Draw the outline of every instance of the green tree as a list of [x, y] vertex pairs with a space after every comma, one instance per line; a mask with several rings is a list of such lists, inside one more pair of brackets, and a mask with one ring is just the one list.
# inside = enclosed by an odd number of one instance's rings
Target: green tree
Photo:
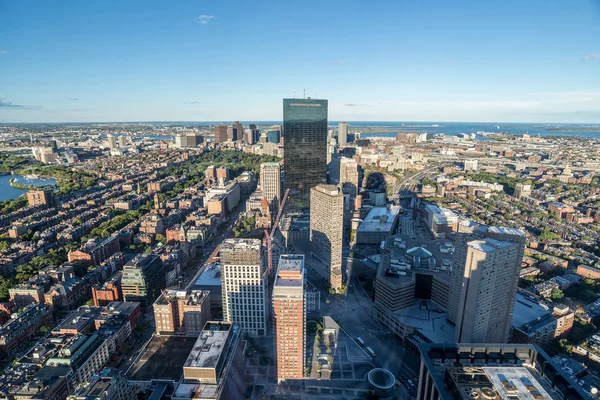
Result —
[[0, 301], [7, 301], [9, 298], [9, 289], [12, 288], [13, 284], [13, 280], [11, 278], [3, 277], [5, 276], [0, 276]]
[[550, 295], [551, 300], [555, 302], [560, 300], [564, 297], [564, 293], [558, 288], [553, 288]]

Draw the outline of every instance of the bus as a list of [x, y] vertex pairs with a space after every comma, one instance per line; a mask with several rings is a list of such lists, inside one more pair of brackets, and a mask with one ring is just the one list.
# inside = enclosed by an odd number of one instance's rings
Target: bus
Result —
[[375, 357], [376, 356], [375, 353], [370, 347], [366, 347], [367, 352], [371, 357]]
[[361, 339], [363, 338], [357, 337], [357, 341], [360, 345], [364, 347], [365, 346], [365, 342]]

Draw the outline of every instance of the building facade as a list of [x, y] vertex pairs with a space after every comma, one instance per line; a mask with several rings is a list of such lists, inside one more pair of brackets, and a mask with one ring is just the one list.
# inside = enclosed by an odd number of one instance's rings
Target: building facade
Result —
[[328, 104], [327, 100], [308, 99], [283, 99], [285, 169], [284, 184], [284, 190], [291, 189], [288, 201], [290, 211], [309, 209], [310, 193], [311, 188], [317, 185], [326, 183], [327, 175], [327, 118]]
[[227, 135], [227, 126], [225, 125], [216, 125], [214, 128], [215, 137], [214, 141], [216, 142], [214, 143], [221, 143], [226, 142], [228, 138]]
[[275, 353], [277, 369], [277, 381], [281, 382], [287, 379], [303, 379], [305, 359], [306, 311], [304, 283], [304, 255], [282, 255], [279, 260], [278, 269], [273, 288], [273, 316], [275, 336]]
[[338, 125], [338, 146], [341, 148], [345, 147], [347, 142], [348, 130], [348, 122], [339, 122]]
[[310, 254], [314, 261], [315, 271], [328, 282], [331, 287], [337, 290], [341, 289], [343, 284], [342, 261], [344, 202], [344, 196], [335, 185], [318, 185], [311, 189], [310, 212]]
[[489, 238], [468, 242], [461, 289], [455, 328], [455, 342], [460, 343], [506, 343], [509, 337], [516, 293], [515, 275], [518, 279], [522, 256], [518, 243], [513, 243]]
[[162, 295], [154, 305], [154, 311], [156, 330], [156, 334], [182, 334], [195, 336], [199, 335], [205, 324], [210, 318], [210, 306], [209, 293], [201, 290], [164, 290]]
[[166, 286], [166, 279], [162, 261], [158, 255], [150, 254], [144, 254], [136, 257], [124, 265], [121, 284], [124, 301], [133, 301], [141, 303], [142, 308], [146, 308], [152, 304]]
[[277, 211], [281, 198], [281, 167], [278, 162], [262, 163], [261, 165], [260, 174], [260, 185], [263, 196], [269, 203], [273, 212]]
[[27, 194], [28, 203], [30, 207], [34, 207], [41, 206], [52, 207], [56, 205], [54, 195], [52, 189], [41, 189], [39, 190], [30, 190]]
[[515, 276], [511, 276], [514, 292], [510, 297], [511, 302], [510, 307], [511, 313], [514, 308], [514, 302], [516, 295], [520, 268], [526, 244], [525, 232], [514, 228], [492, 227], [467, 221], [463, 221], [458, 224], [455, 242], [455, 250], [453, 259], [447, 310], [447, 318], [450, 323], [457, 324], [458, 309], [462, 290], [465, 272], [465, 266], [467, 259], [467, 246], [470, 241], [488, 238], [515, 243], [519, 245], [518, 266], [514, 264]]
[[223, 316], [225, 321], [239, 324], [247, 334], [257, 336], [265, 336], [267, 328], [267, 283], [266, 270], [263, 262], [261, 241], [257, 239], [226, 239], [222, 244], [220, 250], [223, 305]]

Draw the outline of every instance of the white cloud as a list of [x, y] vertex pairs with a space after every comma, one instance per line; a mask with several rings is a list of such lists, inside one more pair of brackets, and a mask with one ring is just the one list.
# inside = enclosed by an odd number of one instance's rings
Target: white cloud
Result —
[[4, 55], [9, 53], [8, 52], [8, 51], [3, 49], [0, 49], [0, 54]]
[[595, 54], [590, 54], [583, 57], [583, 61], [591, 61], [600, 59], [600, 53], [593, 53]]
[[215, 16], [213, 15], [201, 15], [196, 18], [196, 21], [201, 24], [206, 25], [210, 23], [213, 18], [214, 20]]

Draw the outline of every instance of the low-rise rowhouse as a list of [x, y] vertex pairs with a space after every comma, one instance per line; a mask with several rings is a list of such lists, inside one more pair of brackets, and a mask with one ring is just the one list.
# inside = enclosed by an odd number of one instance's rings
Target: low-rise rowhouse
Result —
[[53, 318], [52, 309], [48, 306], [44, 304], [35, 304], [28, 307], [20, 313], [14, 313], [10, 321], [0, 328], [0, 351], [11, 355], [19, 345], [30, 339], [35, 335], [39, 333], [39, 329], [43, 326], [52, 322]]
[[577, 274], [585, 278], [598, 279], [600, 279], [600, 269], [597, 268], [592, 266], [583, 265], [579, 265], [577, 268]]

